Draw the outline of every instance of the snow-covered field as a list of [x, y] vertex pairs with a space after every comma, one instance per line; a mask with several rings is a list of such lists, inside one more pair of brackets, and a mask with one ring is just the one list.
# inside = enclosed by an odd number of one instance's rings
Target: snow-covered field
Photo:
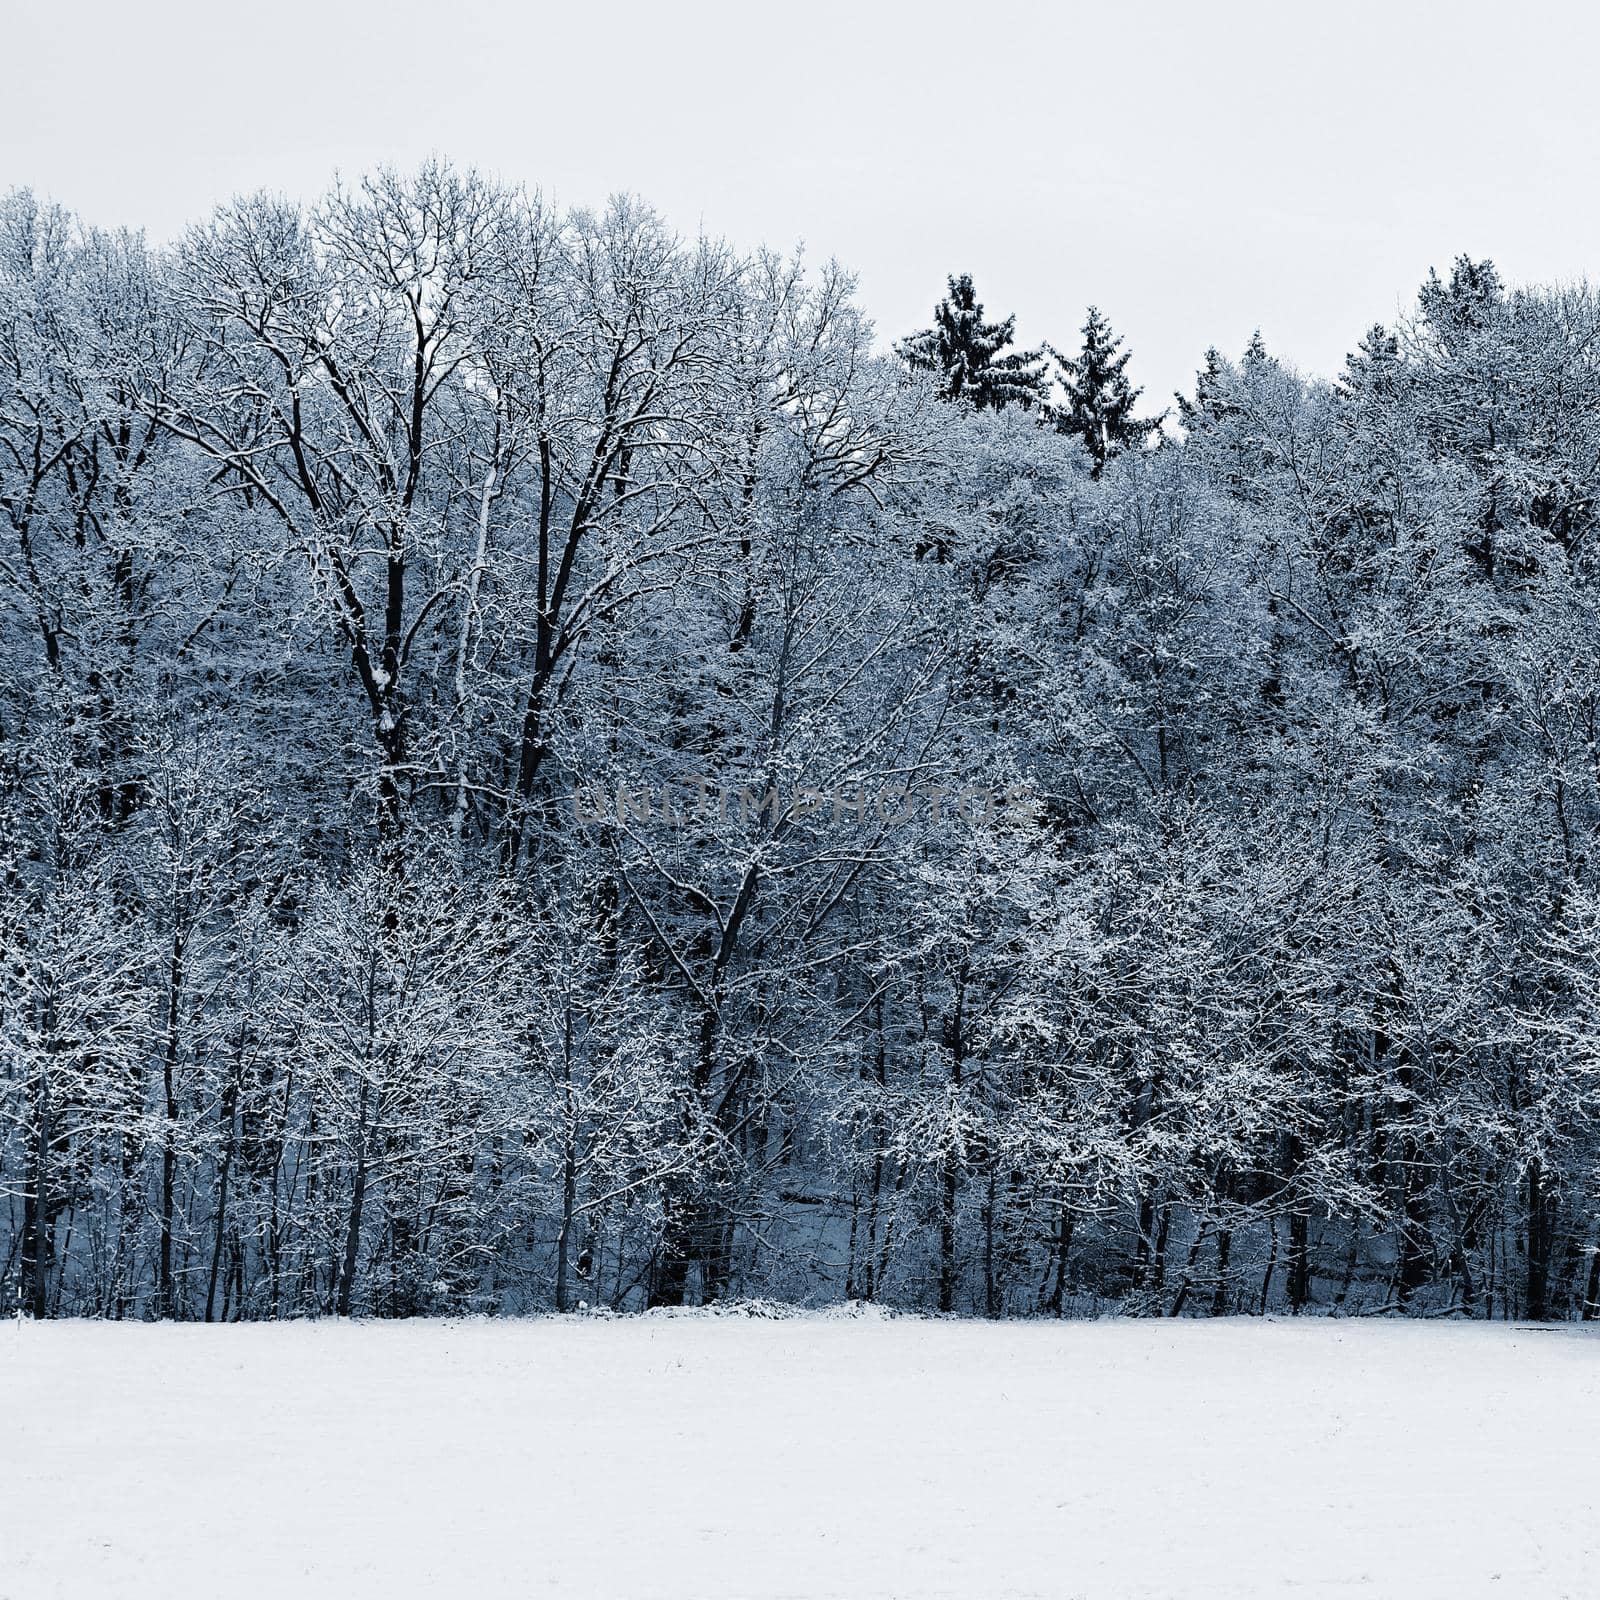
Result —
[[981, 1324], [899, 1320], [677, 1318], [219, 1327], [69, 1324], [0, 1326], [0, 1595], [10, 1600], [271, 1596], [614, 1597], [938, 1596], [1396, 1596], [1527, 1600], [1600, 1595], [1600, 1343], [1585, 1330], [1330, 1322]]

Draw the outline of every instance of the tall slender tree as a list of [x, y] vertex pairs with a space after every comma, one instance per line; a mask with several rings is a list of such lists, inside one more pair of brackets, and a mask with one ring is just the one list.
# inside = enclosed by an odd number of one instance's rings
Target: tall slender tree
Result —
[[1090, 305], [1082, 331], [1083, 343], [1079, 356], [1070, 359], [1051, 349], [1059, 368], [1065, 403], [1052, 409], [1052, 418], [1060, 431], [1079, 437], [1091, 455], [1093, 476], [1099, 479], [1108, 461], [1125, 450], [1141, 445], [1160, 427], [1165, 415], [1142, 419], [1135, 415], [1135, 407], [1142, 390], [1131, 387], [1124, 370], [1132, 352], [1122, 350], [1122, 341], [1097, 307]]

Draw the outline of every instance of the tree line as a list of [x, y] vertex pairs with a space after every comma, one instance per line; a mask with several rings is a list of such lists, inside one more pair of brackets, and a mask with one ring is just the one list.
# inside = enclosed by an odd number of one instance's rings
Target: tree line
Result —
[[1142, 417], [1111, 325], [1091, 309], [1077, 354], [1021, 350], [956, 276], [930, 327], [881, 354], [842, 269], [678, 236], [638, 201], [566, 211], [441, 163], [337, 188], [315, 206], [246, 198], [159, 250], [16, 192], [0, 208], [0, 1295], [25, 1314], [228, 1319], [849, 1298], [983, 1316], [1321, 1311], [1592, 1318], [1600, 1305], [1600, 611], [1594, 536], [1600, 465], [1600, 298], [1587, 288], [1509, 289], [1486, 260], [1429, 276], [1409, 317], [1368, 331], [1334, 382], [1302, 376], [1256, 339], [1235, 359], [1213, 350], [1170, 415]]

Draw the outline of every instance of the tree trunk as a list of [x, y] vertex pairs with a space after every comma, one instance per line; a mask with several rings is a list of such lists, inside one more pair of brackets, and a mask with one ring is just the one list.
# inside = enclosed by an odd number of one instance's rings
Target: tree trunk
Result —
[[215, 1304], [225, 1237], [229, 1183], [235, 1143], [235, 1124], [243, 1061], [236, 1057], [234, 1072], [225, 1089], [221, 1111], [223, 1147], [218, 1169], [215, 1222], [212, 1252], [208, 1276], [204, 1319], [208, 1324], [214, 1320]]
[[1311, 1282], [1308, 1235], [1308, 1219], [1304, 1212], [1298, 1210], [1291, 1214], [1289, 1221], [1289, 1256], [1287, 1291], [1291, 1313], [1298, 1316], [1311, 1301]]
[[1536, 1158], [1528, 1167], [1527, 1186], [1526, 1317], [1533, 1321], [1544, 1321], [1550, 1316], [1549, 1289], [1555, 1230], [1556, 1203], [1548, 1191], [1541, 1163]]
[[557, 1244], [556, 1309], [563, 1313], [571, 1310], [569, 1281], [570, 1267], [570, 1245], [575, 1216], [577, 1192], [577, 1164], [575, 1143], [569, 1132], [564, 1151], [563, 1168], [563, 1194], [562, 1217]]
[[341, 1318], [351, 1315], [354, 1283], [358, 1266], [364, 1203], [368, 1174], [367, 1120], [369, 1091], [367, 1083], [363, 1080], [358, 1103], [357, 1156], [342, 1264], [338, 1277], [335, 1311]]
[[954, 1311], [956, 1282], [956, 1214], [958, 1183], [958, 1165], [954, 1149], [945, 1153], [941, 1182], [940, 1227], [940, 1260], [938, 1294], [938, 1309], [946, 1314]]
[[1070, 1253], [1075, 1222], [1075, 1215], [1064, 1201], [1060, 1210], [1056, 1240], [1054, 1285], [1047, 1308], [1053, 1316], [1060, 1317], [1063, 1313], [1064, 1299]]
[[354, 1282], [358, 1264], [362, 1218], [367, 1177], [367, 1163], [364, 1154], [356, 1166], [342, 1266], [336, 1300], [336, 1315], [346, 1318], [351, 1314]]
[[24, 1204], [24, 1245], [21, 1264], [22, 1298], [32, 1318], [43, 1320], [48, 1314], [48, 1282], [51, 1259], [52, 1227], [50, 1209], [49, 1154], [53, 1136], [49, 1070], [46, 1063], [40, 1068], [35, 1095], [35, 1132], [32, 1181], [27, 1188]]
[[989, 1162], [984, 1212], [985, 1313], [991, 1319], [998, 1319], [1001, 1314], [1001, 1302], [995, 1263], [996, 1195], [997, 1185], [992, 1156]]
[[[940, 1249], [938, 1308], [942, 1313], [954, 1312], [957, 1281], [956, 1250], [956, 1220], [961, 1158], [958, 1128], [952, 1125], [947, 1134], [942, 1162], [939, 1225]], [[959, 1122], [963, 1081], [965, 1040], [961, 990], [958, 984], [953, 1007], [944, 1024], [944, 1040], [951, 1059], [952, 1123]]]
[[159, 1226], [157, 1309], [159, 1317], [170, 1318], [177, 1314], [172, 1259], [179, 1110], [176, 1092], [176, 1076], [180, 1038], [185, 946], [181, 928], [174, 928], [170, 947], [167, 1026], [163, 1060], [163, 1080], [165, 1123], [163, 1134]]
[[1225, 1315], [1227, 1310], [1227, 1279], [1231, 1252], [1232, 1228], [1222, 1228], [1217, 1234], [1217, 1280], [1210, 1314], [1216, 1318]]

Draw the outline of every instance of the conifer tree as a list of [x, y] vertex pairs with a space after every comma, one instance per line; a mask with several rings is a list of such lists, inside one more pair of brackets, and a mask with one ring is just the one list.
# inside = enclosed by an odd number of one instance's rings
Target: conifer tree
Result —
[[986, 323], [970, 274], [947, 278], [948, 294], [935, 308], [933, 326], [905, 338], [896, 347], [897, 353], [915, 369], [940, 375], [943, 399], [966, 399], [979, 409], [998, 409], [1011, 404], [1043, 407], [1046, 388], [1043, 356], [1037, 351], [1006, 351], [1014, 336], [1015, 317]]
[[1222, 421], [1234, 407], [1227, 396], [1228, 365], [1216, 347], [1211, 345], [1204, 353], [1204, 364], [1196, 374], [1193, 400], [1176, 391], [1174, 397], [1180, 422], [1186, 431], [1192, 432], [1197, 427]]
[[1474, 261], [1464, 253], [1454, 261], [1448, 285], [1440, 280], [1436, 269], [1431, 269], [1419, 295], [1420, 307], [1425, 318], [1447, 349], [1456, 349], [1490, 326], [1505, 302], [1505, 291], [1492, 260]]
[[1093, 461], [1092, 475], [1099, 479], [1107, 462], [1128, 448], [1140, 445], [1159, 427], [1165, 415], [1151, 419], [1135, 418], [1134, 407], [1142, 391], [1131, 387], [1124, 372], [1131, 352], [1121, 350], [1122, 341], [1096, 306], [1090, 306], [1083, 329], [1083, 345], [1078, 358], [1066, 358], [1049, 346], [1058, 364], [1066, 404], [1053, 409], [1052, 416], [1059, 431], [1081, 437]]

